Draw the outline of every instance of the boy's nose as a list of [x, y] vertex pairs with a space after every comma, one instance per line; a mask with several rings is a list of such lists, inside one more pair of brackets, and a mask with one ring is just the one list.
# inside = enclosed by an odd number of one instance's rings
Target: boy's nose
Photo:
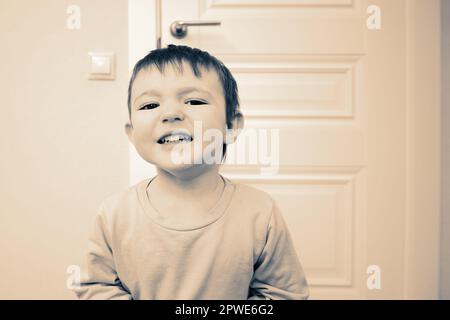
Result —
[[180, 121], [184, 120], [184, 116], [182, 112], [178, 110], [166, 110], [161, 116], [161, 120], [163, 123], [166, 122], [171, 122]]
[[184, 116], [176, 114], [177, 115], [166, 115], [162, 117], [162, 122], [171, 122], [180, 121], [184, 120]]

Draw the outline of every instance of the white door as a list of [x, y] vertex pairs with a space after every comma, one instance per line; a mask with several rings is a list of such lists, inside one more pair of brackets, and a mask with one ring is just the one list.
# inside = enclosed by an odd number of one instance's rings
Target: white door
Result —
[[[407, 87], [406, 67], [406, 1], [328, 0], [163, 0], [162, 5], [161, 41], [163, 46], [170, 43], [185, 44], [207, 50], [219, 58], [230, 68], [238, 83], [246, 129], [256, 132], [266, 129], [268, 134], [279, 132], [279, 166], [276, 174], [261, 174], [261, 167], [268, 167], [261, 159], [243, 165], [231, 156], [221, 172], [231, 179], [258, 187], [270, 193], [280, 203], [311, 287], [311, 298], [405, 298], [405, 238], [407, 234], [405, 204], [407, 188], [407, 112], [405, 91]], [[186, 37], [179, 39], [170, 34], [170, 26], [175, 20], [194, 21], [212, 20], [221, 22], [220, 26], [189, 27]], [[239, 138], [237, 147], [248, 144], [250, 140]], [[367, 285], [368, 277], [372, 285], [370, 291]]]

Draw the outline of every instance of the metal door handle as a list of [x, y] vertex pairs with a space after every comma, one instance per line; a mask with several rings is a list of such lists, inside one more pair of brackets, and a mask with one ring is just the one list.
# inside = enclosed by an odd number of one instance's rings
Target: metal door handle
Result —
[[184, 38], [186, 35], [188, 30], [188, 26], [216, 26], [221, 25], [221, 21], [186, 21], [178, 20], [173, 22], [170, 26], [170, 30], [172, 35], [177, 38]]

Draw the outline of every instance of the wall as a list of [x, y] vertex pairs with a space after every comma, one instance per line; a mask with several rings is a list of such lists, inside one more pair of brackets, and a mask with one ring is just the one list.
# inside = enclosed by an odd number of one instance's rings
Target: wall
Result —
[[[0, 273], [2, 277], [0, 288], [0, 299], [69, 299], [75, 297], [66, 287], [66, 267], [80, 261], [94, 213], [102, 200], [108, 195], [129, 185], [128, 144], [123, 128], [127, 117], [126, 104], [126, 92], [128, 77], [128, 37], [127, 0], [87, 0], [0, 0], [0, 151]], [[114, 51], [117, 55], [117, 79], [113, 81], [87, 81], [89, 65], [88, 51]], [[81, 30], [66, 29], [67, 7], [73, 3], [81, 7]]]
[[450, 166], [449, 168], [450, 160], [450, 0], [442, 0], [442, 7], [442, 81], [443, 79], [442, 88], [442, 153], [442, 205], [441, 230], [441, 246], [440, 250], [441, 254], [440, 271], [440, 298], [445, 299], [450, 299]]

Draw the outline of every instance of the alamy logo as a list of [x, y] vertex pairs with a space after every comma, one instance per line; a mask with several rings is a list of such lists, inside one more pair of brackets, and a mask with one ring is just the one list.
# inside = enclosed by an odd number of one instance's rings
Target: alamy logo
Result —
[[77, 5], [71, 5], [67, 7], [66, 12], [69, 15], [66, 20], [66, 25], [67, 29], [72, 30], [77, 30], [81, 28], [81, 10], [79, 6]]
[[[202, 121], [194, 121], [194, 127], [193, 140], [188, 139], [183, 141], [189, 143], [175, 143], [171, 152], [171, 159], [174, 164], [220, 164], [222, 160], [222, 156], [223, 144], [227, 144], [227, 151], [226, 164], [242, 164], [259, 165], [261, 174], [266, 175], [272, 175], [277, 173], [279, 168], [279, 129], [273, 129], [251, 128], [243, 130], [235, 130], [231, 129], [226, 131], [225, 136], [219, 129], [208, 129], [203, 131], [202, 126]], [[238, 142], [233, 143], [239, 137]]]
[[381, 288], [381, 270], [379, 266], [377, 265], [371, 265], [367, 267], [367, 271], [366, 271], [369, 276], [366, 283], [369, 290], [380, 290]]
[[81, 278], [81, 270], [80, 266], [76, 265], [71, 265], [67, 267], [66, 271], [69, 275], [68, 279], [67, 277], [66, 285], [69, 290], [78, 289], [80, 288]]
[[367, 8], [366, 13], [370, 15], [367, 19], [366, 24], [368, 29], [371, 30], [381, 30], [381, 10], [379, 6], [375, 5], [371, 5]]

